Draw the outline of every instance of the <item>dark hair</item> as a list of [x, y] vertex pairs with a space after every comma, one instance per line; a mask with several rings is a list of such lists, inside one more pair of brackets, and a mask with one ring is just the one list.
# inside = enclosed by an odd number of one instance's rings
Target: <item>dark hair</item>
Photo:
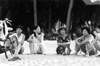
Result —
[[23, 30], [23, 27], [20, 25], [19, 24], [17, 28], [19, 28]]
[[94, 38], [96, 37], [94, 33], [93, 32], [95, 31], [92, 31], [91, 35], [92, 34]]
[[63, 27], [58, 29], [58, 33], [61, 34], [60, 32], [63, 28], [64, 29], [66, 33], [67, 31], [67, 29]]
[[35, 30], [40, 26], [36, 25], [38, 26], [34, 26], [33, 29], [34, 30]]
[[100, 25], [96, 25], [98, 26], [95, 28], [99, 28], [100, 30]]
[[91, 32], [89, 27], [83, 27], [82, 30], [82, 32], [85, 28], [86, 30], [90, 35]]
[[34, 31], [35, 30], [40, 26], [37, 26], [39, 25], [33, 27], [33, 32], [33, 33], [36, 38], [36, 33]]

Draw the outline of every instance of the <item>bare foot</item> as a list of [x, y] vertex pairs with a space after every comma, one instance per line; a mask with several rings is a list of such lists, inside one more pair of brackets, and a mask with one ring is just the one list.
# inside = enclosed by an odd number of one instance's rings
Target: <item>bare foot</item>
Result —
[[89, 57], [89, 55], [84, 55], [87, 57]]

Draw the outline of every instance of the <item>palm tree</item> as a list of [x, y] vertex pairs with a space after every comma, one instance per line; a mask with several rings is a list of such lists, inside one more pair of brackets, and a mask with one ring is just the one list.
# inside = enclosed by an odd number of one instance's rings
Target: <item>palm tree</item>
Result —
[[1, 0], [0, 1], [0, 20], [1, 18]]
[[33, 0], [34, 5], [33, 3], [34, 11], [34, 25], [37, 25], [37, 11], [36, 0]]
[[71, 13], [73, 5], [74, 0], [70, 0], [69, 8], [68, 11], [66, 24], [67, 26], [67, 30], [69, 34], [70, 28], [69, 30], [70, 26], [70, 21]]
[[51, 7], [49, 2], [49, 31], [51, 28]]

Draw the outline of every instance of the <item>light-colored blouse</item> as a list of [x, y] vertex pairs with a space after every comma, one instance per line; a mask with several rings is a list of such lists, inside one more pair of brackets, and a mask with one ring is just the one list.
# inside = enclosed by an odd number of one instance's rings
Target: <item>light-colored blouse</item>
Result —
[[[42, 32], [39, 36], [38, 34], [38, 38], [33, 35], [35, 34], [33, 34], [29, 37], [28, 42], [38, 43], [42, 43], [44, 39], [44, 34]], [[40, 39], [40, 40], [39, 41], [39, 39]]]

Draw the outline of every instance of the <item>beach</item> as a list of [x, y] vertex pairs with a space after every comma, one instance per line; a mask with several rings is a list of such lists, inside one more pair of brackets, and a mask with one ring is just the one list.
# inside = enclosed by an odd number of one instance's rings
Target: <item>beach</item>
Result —
[[100, 64], [100, 57], [96, 57], [92, 56], [91, 57], [79, 56], [72, 55], [68, 56], [54, 55], [49, 55], [51, 54], [47, 55], [22, 55], [18, 56], [22, 59], [21, 60], [11, 61], [7, 61], [7, 60], [2, 54], [0, 57], [0, 65], [3, 66], [99, 66]]
[[[29, 44], [25, 43], [24, 47], [28, 47], [24, 50], [26, 51], [21, 55], [18, 56], [22, 59], [21, 60], [11, 61], [9, 61], [6, 59], [4, 54], [0, 54], [0, 66], [99, 66], [100, 64], [100, 57], [97, 57], [93, 56], [87, 57], [83, 55], [68, 55], [62, 56], [64, 55], [58, 55], [54, 52], [56, 45], [52, 43], [47, 44], [46, 47], [47, 48], [46, 51], [46, 55], [35, 54], [34, 56], [34, 54], [32, 55], [28, 54], [30, 53], [29, 50], [28, 45]], [[54, 45], [51, 45], [52, 44]]]

